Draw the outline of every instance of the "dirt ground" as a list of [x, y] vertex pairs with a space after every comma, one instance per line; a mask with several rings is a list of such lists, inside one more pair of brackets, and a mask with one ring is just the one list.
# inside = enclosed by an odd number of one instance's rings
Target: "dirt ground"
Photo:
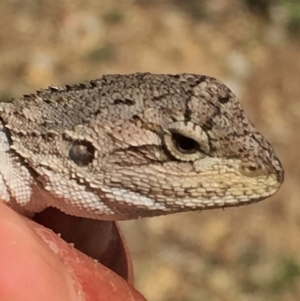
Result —
[[238, 95], [248, 115], [257, 127], [273, 145], [282, 161], [286, 172], [286, 180], [279, 193], [265, 202], [241, 208], [182, 214], [122, 223], [133, 256], [137, 287], [150, 301], [190, 301], [194, 300], [249, 301], [271, 300], [292, 301], [300, 300], [300, 152], [300, 34], [289, 32], [289, 10], [283, 5], [273, 5], [269, 7], [249, 6], [253, 1], [223, 0], [200, 1], [156, 0], [126, 0], [114, 1], [92, 0], [67, 0], [61, 1], [39, 0], [0, 0], [0, 99], [4, 100], [22, 95], [50, 85], [73, 83], [98, 77], [106, 73], [126, 73], [140, 71], [163, 73], [180, 73], [185, 72], [205, 74], [221, 79]]

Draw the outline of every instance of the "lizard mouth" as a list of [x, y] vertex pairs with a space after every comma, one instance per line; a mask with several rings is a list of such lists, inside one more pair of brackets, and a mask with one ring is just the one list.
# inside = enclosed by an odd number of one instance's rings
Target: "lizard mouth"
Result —
[[128, 269], [130, 269], [130, 261], [123, 237], [116, 223], [112, 221], [103, 221], [84, 218], [68, 215], [54, 208], [48, 208], [32, 217], [34, 221], [50, 229], [57, 234], [68, 243], [72, 244], [75, 248], [103, 264], [124, 278], [128, 277]]

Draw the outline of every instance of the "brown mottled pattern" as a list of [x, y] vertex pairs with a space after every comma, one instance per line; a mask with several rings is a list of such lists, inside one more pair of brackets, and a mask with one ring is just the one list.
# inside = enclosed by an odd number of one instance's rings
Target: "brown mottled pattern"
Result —
[[[283, 170], [280, 162], [271, 146], [249, 121], [234, 94], [222, 83], [214, 78], [194, 74], [160, 75], [143, 73], [125, 75], [107, 75], [92, 81], [65, 87], [52, 87], [0, 105], [1, 132], [0, 143], [3, 160], [0, 170], [0, 196], [10, 205], [20, 211], [37, 212], [51, 205], [67, 213], [78, 216], [109, 220], [134, 218], [178, 212], [244, 205], [267, 198], [276, 192], [283, 181]], [[42, 203], [36, 204], [36, 195], [47, 195]], [[22, 173], [17, 172], [22, 167]]]

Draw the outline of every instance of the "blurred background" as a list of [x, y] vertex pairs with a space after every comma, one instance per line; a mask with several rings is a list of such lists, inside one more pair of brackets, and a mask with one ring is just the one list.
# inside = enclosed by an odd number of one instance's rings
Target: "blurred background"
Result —
[[210, 75], [224, 81], [238, 96], [249, 117], [273, 145], [282, 161], [286, 171], [286, 180], [280, 192], [269, 200], [242, 208], [208, 211], [200, 213], [184, 214], [121, 223], [127, 236], [134, 263], [137, 287], [149, 301], [185, 301], [200, 300], [243, 301], [278, 300], [289, 301], [300, 300], [300, 158], [300, 0], [289, 0], [127, 0], [110, 1], [98, 0], [1, 0], [0, 5], [0, 101], [8, 100], [50, 85], [61, 85], [96, 78], [106, 73], [126, 73], [147, 71], [157, 73], [179, 73], [186, 72]]

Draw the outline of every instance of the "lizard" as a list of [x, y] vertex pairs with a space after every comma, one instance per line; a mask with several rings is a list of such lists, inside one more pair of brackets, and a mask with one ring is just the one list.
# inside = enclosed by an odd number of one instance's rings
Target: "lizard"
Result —
[[225, 84], [212, 77], [194, 74], [165, 74], [135, 73], [124, 75], [104, 75], [97, 79], [73, 85], [54, 86], [0, 104], [0, 199], [19, 213], [30, 216], [49, 207], [54, 207], [67, 214], [84, 218], [109, 221], [124, 220], [181, 212], [238, 206], [257, 202], [269, 197], [278, 191], [284, 179], [283, 167], [269, 142], [257, 130], [246, 116], [242, 107], [235, 95]]
[[238, 206], [257, 202], [277, 193], [284, 179], [284, 173], [282, 165], [269, 142], [259, 133], [245, 114], [237, 98], [228, 87], [216, 79], [208, 76], [192, 74], [180, 74], [170, 75], [143, 73], [124, 75], [104, 75], [98, 79], [72, 85], [54, 86], [0, 104], [0, 200], [13, 209], [60, 234], [63, 239], [74, 244], [77, 249], [105, 264], [105, 254], [113, 254], [112, 249], [118, 242], [118, 235], [113, 221], [124, 220], [181, 212]]
[[265, 199], [277, 192], [285, 178], [281, 163], [270, 144], [257, 130], [245, 114], [237, 98], [229, 88], [217, 79], [208, 76], [193, 74], [165, 74], [136, 73], [124, 75], [104, 75], [98, 79], [72, 85], [54, 86], [0, 104], [0, 199], [16, 211], [29, 216], [52, 206], [70, 215], [99, 220], [123, 220], [182, 212], [245, 205]]

